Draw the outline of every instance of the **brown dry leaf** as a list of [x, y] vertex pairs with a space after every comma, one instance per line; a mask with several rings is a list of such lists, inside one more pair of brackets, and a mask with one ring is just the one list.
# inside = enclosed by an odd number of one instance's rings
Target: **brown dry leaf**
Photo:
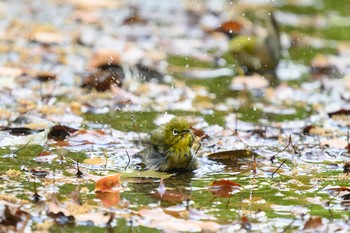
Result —
[[68, 136], [77, 131], [79, 130], [66, 126], [62, 125], [56, 125], [52, 127], [51, 128], [48, 134], [48, 139], [52, 139], [56, 141], [62, 141]]
[[350, 194], [350, 188], [345, 186], [339, 186], [335, 187], [331, 187], [325, 188], [325, 191], [329, 192], [330, 195], [338, 197], [342, 197], [342, 196]]
[[220, 225], [214, 222], [210, 221], [183, 220], [183, 219], [176, 218], [164, 212], [164, 210], [160, 208], [156, 208], [152, 209], [141, 209], [136, 213], [145, 219], [139, 220], [139, 224], [147, 227], [154, 228], [169, 232], [177, 232], [181, 231], [190, 232], [216, 232], [220, 229]]
[[52, 153], [48, 151], [44, 151], [40, 153], [34, 158], [32, 159], [36, 161], [36, 162], [43, 163], [52, 163], [55, 158], [59, 156], [56, 154], [52, 154]]
[[344, 149], [348, 146], [348, 142], [345, 140], [340, 139], [336, 138], [332, 139], [331, 139], [323, 141], [321, 143], [323, 146], [327, 145], [331, 147], [342, 149]]
[[87, 130], [84, 129], [77, 131], [70, 135], [69, 139], [68, 137], [70, 143], [86, 145], [84, 144], [107, 144], [116, 143], [116, 139], [100, 130]]
[[106, 225], [107, 224], [113, 219], [114, 215], [113, 213], [94, 212], [90, 212], [90, 213], [74, 215], [76, 221], [81, 222], [91, 222], [96, 226]]
[[91, 70], [95, 70], [95, 69], [103, 66], [120, 65], [121, 63], [121, 58], [119, 53], [115, 51], [108, 49], [102, 49], [97, 51], [92, 55], [92, 56], [89, 62], [88, 68]]
[[70, 107], [70, 108], [72, 112], [73, 113], [77, 115], [81, 115], [82, 111], [82, 104], [78, 102], [75, 101], [71, 102]]
[[328, 113], [328, 116], [333, 118], [334, 116], [341, 115], [350, 115], [350, 109], [342, 109], [332, 112]]
[[31, 76], [32, 76], [38, 79], [38, 80], [42, 82], [46, 82], [51, 80], [55, 80], [57, 75], [55, 73], [48, 71], [33, 71], [31, 72]]
[[115, 175], [111, 175], [105, 176], [97, 180], [95, 186], [95, 192], [119, 192], [120, 188], [121, 188], [120, 184], [120, 175], [118, 174], [113, 174]]
[[93, 0], [67, 0], [66, 2], [75, 6], [76, 8], [86, 10], [95, 10], [98, 8], [109, 8], [107, 9], [115, 8], [119, 8], [123, 6], [124, 4], [124, 3], [120, 1], [108, 0], [97, 0], [99, 1]]
[[51, 32], [39, 31], [34, 33], [33, 38], [36, 41], [40, 43], [47, 44], [59, 44], [64, 42], [66, 37], [61, 33], [55, 32]]
[[318, 54], [312, 59], [311, 63], [311, 67], [314, 68], [318, 68], [318, 69], [322, 68], [326, 68], [331, 66], [331, 61], [330, 63], [329, 57], [323, 54]]
[[185, 207], [181, 206], [172, 206], [164, 209], [164, 213], [165, 213], [172, 216], [176, 218], [185, 219], [189, 219], [189, 212]]
[[320, 217], [311, 217], [304, 225], [303, 231], [304, 230], [308, 230], [313, 231], [322, 227], [323, 225], [322, 218]]
[[0, 77], [4, 77], [2, 76], [9, 77], [18, 77], [24, 73], [23, 69], [19, 68], [7, 67], [0, 67]]
[[105, 165], [106, 163], [106, 159], [104, 158], [96, 157], [92, 157], [94, 158], [85, 159], [83, 162], [84, 164], [97, 165]]
[[315, 135], [326, 136], [331, 134], [332, 133], [326, 130], [321, 127], [310, 125], [308, 126], [306, 126], [303, 130], [303, 134], [308, 135], [306, 134]]
[[261, 76], [257, 74], [253, 74], [255, 75], [247, 76], [236, 76], [232, 81], [230, 87], [231, 90], [242, 90], [246, 89], [250, 90], [255, 89], [263, 89], [268, 87], [269, 85], [269, 81], [262, 76]]

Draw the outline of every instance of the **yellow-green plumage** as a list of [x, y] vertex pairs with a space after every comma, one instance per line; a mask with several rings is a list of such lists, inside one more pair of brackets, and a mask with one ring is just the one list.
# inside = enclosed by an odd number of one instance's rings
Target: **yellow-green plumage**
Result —
[[175, 169], [193, 170], [198, 167], [198, 163], [192, 150], [192, 146], [194, 142], [194, 137], [193, 133], [189, 130], [189, 126], [187, 121], [183, 118], [179, 117], [175, 117], [169, 122], [165, 124], [160, 126], [154, 130], [150, 134], [150, 144], [148, 148], [141, 153], [144, 161], [146, 164], [147, 168], [162, 171], [177, 170]]

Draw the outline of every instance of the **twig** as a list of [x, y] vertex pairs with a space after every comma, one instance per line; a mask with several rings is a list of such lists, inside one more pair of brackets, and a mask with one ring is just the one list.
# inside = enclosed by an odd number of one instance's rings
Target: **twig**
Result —
[[284, 151], [290, 146], [292, 142], [291, 135], [289, 135], [289, 138], [288, 143], [282, 150], [278, 152], [270, 158], [270, 161], [273, 163], [276, 156], [280, 154], [280, 153]]
[[198, 152], [202, 145], [199, 141], [198, 143], [199, 145], [195, 152], [195, 154], [196, 156]]
[[255, 175], [257, 173], [256, 168], [257, 166], [256, 161], [256, 157], [257, 156], [253, 155], [254, 159], [253, 164], [253, 174]]
[[29, 141], [23, 145], [19, 148], [13, 152], [11, 153], [14, 154], [15, 154], [26, 147], [31, 141]]
[[276, 173], [287, 160], [286, 158], [278, 167], [272, 174], [271, 178], [273, 179], [274, 174]]
[[105, 165], [105, 169], [107, 169], [108, 157], [108, 155], [106, 150], [104, 147], [103, 152], [106, 162]]
[[287, 231], [292, 225], [296, 219], [294, 218], [290, 224], [286, 227], [284, 229], [281, 233], [287, 232]]
[[130, 156], [126, 150], [126, 153], [128, 157], [128, 162], [125, 168], [123, 169], [126, 170], [130, 164], [131, 161]]
[[80, 170], [79, 165], [79, 159], [76, 160], [77, 168], [77, 172], [75, 176], [78, 178], [82, 178], [83, 174]]
[[142, 141], [139, 131], [137, 129], [136, 124], [136, 120], [134, 115], [132, 115], [131, 118], [133, 125], [133, 130], [137, 133], [139, 141], [139, 145], [137, 146], [141, 146], [142, 145]]
[[238, 135], [238, 115], [236, 114], [238, 114], [236, 109], [235, 111], [235, 127], [234, 131], [235, 135]]

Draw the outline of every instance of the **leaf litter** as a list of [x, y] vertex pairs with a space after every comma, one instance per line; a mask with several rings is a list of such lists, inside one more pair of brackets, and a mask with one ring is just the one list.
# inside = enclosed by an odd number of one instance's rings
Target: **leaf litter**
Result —
[[[197, 7], [185, 0], [183, 4], [148, 2], [81, 1], [49, 2], [34, 0], [23, 5], [15, 1], [1, 3], [0, 11], [4, 13], [0, 47], [5, 56], [0, 59], [0, 176], [3, 182], [0, 186], [1, 231], [33, 231], [40, 228], [53, 229], [55, 225], [117, 227], [118, 219], [125, 219], [131, 227], [159, 229], [168, 232], [188, 231], [195, 232], [209, 232], [256, 231], [260, 232], [283, 231], [348, 230], [348, 218], [341, 217], [348, 214], [349, 112], [349, 92], [348, 45], [344, 42], [336, 44], [327, 30], [328, 25], [338, 28], [344, 26], [345, 16], [331, 14], [331, 21], [327, 20], [330, 13], [314, 7], [316, 1], [301, 1], [281, 5], [250, 3], [201, 3]], [[142, 169], [142, 161], [132, 156], [142, 150], [148, 132], [172, 115], [186, 115], [197, 137], [194, 148], [202, 166], [191, 174], [172, 174]], [[252, 72], [240, 67], [238, 51], [235, 56], [229, 53], [231, 40], [238, 37], [249, 48], [251, 42], [269, 35], [264, 19], [257, 19], [272, 9], [279, 25], [284, 55], [275, 71], [279, 79], [272, 79], [262, 68]], [[293, 4], [301, 4], [317, 12], [317, 18], [293, 11]], [[338, 53], [316, 54], [316, 50], [329, 49]], [[263, 8], [252, 17], [254, 6]], [[315, 30], [305, 35], [305, 27]], [[294, 51], [300, 51], [304, 55], [298, 57]], [[21, 12], [31, 12], [29, 17]], [[319, 29], [325, 36], [318, 34]]]

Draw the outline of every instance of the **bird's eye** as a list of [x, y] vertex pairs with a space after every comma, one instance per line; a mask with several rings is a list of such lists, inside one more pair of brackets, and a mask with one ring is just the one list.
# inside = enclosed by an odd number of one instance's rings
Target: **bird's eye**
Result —
[[175, 136], [179, 134], [178, 130], [177, 129], [173, 129], [173, 135], [175, 135]]

